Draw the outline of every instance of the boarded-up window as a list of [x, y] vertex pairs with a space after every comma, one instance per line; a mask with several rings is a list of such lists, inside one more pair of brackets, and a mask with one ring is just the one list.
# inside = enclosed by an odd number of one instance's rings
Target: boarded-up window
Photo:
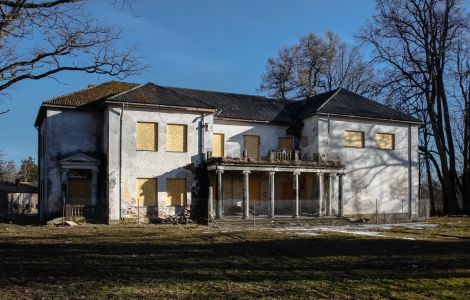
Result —
[[249, 183], [249, 197], [250, 203], [254, 203], [254, 202], [258, 203], [261, 199], [261, 180], [257, 179], [254, 179], [250, 178]]
[[259, 136], [251, 135], [245, 135], [244, 138], [244, 149], [247, 150], [248, 156], [250, 158], [260, 159], [259, 158], [260, 138]]
[[364, 148], [364, 132], [360, 131], [350, 131], [346, 130], [347, 131], [344, 131], [344, 147], [360, 148]]
[[213, 157], [224, 157], [224, 134], [214, 133], [213, 136], [213, 148], [212, 153]]
[[384, 133], [377, 133], [376, 136], [376, 140], [377, 148], [381, 149], [385, 149], [392, 150], [395, 148], [395, 141], [394, 134]]
[[284, 151], [291, 152], [294, 150], [293, 139], [292, 137], [279, 137], [278, 140], [278, 150], [280, 151]]
[[172, 152], [186, 152], [187, 150], [187, 127], [186, 125], [174, 124], [170, 124], [168, 125], [167, 126], [167, 151]]
[[68, 181], [67, 192], [68, 190], [68, 204], [83, 205], [90, 205], [90, 178], [69, 178]]
[[137, 195], [138, 205], [141, 206], [153, 206], [157, 205], [157, 179], [155, 178], [138, 178], [136, 183], [137, 189]]
[[157, 151], [158, 137], [158, 123], [141, 122], [137, 122], [137, 137], [136, 146], [137, 150], [152, 151]]
[[187, 196], [186, 179], [182, 178], [170, 178], [172, 179], [167, 179], [167, 197], [166, 202], [167, 206], [186, 206], [187, 200]]

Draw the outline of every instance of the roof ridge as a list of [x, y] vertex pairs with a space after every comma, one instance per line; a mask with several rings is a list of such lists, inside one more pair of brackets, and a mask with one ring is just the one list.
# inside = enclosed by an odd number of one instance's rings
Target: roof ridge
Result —
[[[316, 113], [317, 112], [323, 107], [332, 99], [339, 93], [339, 91], [343, 89], [344, 88], [338, 87], [340, 88], [337, 88], [335, 92], [316, 109]], [[331, 92], [330, 90], [329, 92]], [[327, 93], [326, 91], [325, 93]]]
[[75, 91], [48, 99], [42, 102], [42, 104], [47, 104], [47, 102], [50, 102], [58, 99], [88, 90], [100, 87], [106, 84], [113, 83], [111, 82], [130, 84], [134, 84], [127, 82], [114, 80], [110, 80], [97, 85], [94, 85], [90, 84], [86, 87]]
[[107, 100], [124, 94], [141, 87], [150, 83], [151, 82], [145, 82], [147, 83], [138, 84], [137, 86], [133, 87], [132, 88], [127, 90], [111, 96], [112, 97], [107, 97]]

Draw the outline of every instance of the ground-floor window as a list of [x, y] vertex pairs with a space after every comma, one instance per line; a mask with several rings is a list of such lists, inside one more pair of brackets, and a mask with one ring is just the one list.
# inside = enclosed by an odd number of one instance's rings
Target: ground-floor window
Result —
[[138, 178], [136, 183], [137, 191], [137, 197], [138, 205], [141, 206], [152, 206], [157, 205], [157, 183], [158, 183], [156, 178]]
[[166, 205], [169, 206], [186, 206], [187, 204], [187, 183], [185, 178], [170, 178], [168, 179], [167, 180], [167, 194]]

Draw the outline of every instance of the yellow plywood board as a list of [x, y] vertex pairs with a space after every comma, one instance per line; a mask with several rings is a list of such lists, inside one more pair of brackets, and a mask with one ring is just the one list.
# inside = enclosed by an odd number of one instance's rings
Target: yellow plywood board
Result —
[[292, 137], [279, 137], [278, 140], [278, 150], [280, 151], [284, 151], [291, 152], [294, 150], [293, 139]]
[[137, 146], [137, 150], [153, 151], [157, 151], [158, 129], [158, 123], [138, 122], [137, 125], [137, 140], [136, 142]]
[[392, 150], [394, 149], [395, 139], [394, 138], [394, 134], [384, 133], [377, 133], [376, 136], [376, 140], [377, 148], [381, 149], [385, 149]]
[[259, 136], [251, 135], [245, 135], [244, 138], [244, 148], [248, 153], [248, 157], [251, 158], [259, 159], [260, 155], [259, 156], [260, 142], [260, 138]]
[[68, 204], [86, 205], [90, 205], [90, 194], [91, 196], [90, 189], [91, 191], [90, 184], [90, 178], [68, 178], [68, 184], [67, 188], [68, 192]]
[[167, 206], [186, 206], [187, 200], [187, 196], [186, 179], [182, 178], [171, 178], [167, 179], [167, 197], [166, 202]]
[[360, 148], [364, 148], [364, 132], [360, 131], [346, 131], [348, 130], [344, 131], [344, 146], [347, 147]]
[[157, 205], [157, 183], [158, 183], [156, 178], [138, 178], [136, 183], [137, 191], [137, 197], [138, 205], [141, 206], [153, 206]]
[[186, 152], [187, 150], [187, 127], [186, 125], [176, 124], [170, 124], [168, 125], [167, 126], [167, 151], [174, 152]]
[[214, 133], [213, 136], [213, 145], [212, 156], [215, 157], [224, 157], [224, 134]]

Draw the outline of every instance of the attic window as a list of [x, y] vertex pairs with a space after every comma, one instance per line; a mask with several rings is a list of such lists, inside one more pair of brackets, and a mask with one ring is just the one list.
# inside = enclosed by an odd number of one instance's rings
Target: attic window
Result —
[[364, 148], [365, 144], [364, 137], [364, 132], [362, 131], [355, 131], [345, 130], [344, 133], [344, 147], [355, 148]]
[[377, 133], [376, 136], [376, 145], [378, 149], [392, 150], [395, 149], [395, 139], [394, 134], [386, 133]]

